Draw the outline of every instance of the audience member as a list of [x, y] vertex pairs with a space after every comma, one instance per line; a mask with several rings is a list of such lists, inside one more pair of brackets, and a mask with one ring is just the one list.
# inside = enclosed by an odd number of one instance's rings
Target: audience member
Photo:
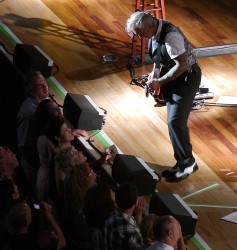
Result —
[[172, 216], [168, 215], [164, 215], [155, 220], [154, 223], [153, 227], [154, 237], [156, 241], [153, 245], [148, 248], [148, 250], [162, 250], [166, 249], [175, 250], [175, 249], [184, 250], [186, 249], [183, 239], [182, 234], [181, 227], [178, 221]]
[[154, 244], [155, 240], [154, 236], [153, 227], [154, 221], [159, 218], [158, 215], [154, 214], [149, 214], [145, 216], [144, 216], [139, 226], [142, 237], [143, 238], [144, 246], [142, 249], [145, 249]]
[[12, 178], [8, 176], [5, 176], [1, 175], [0, 178], [0, 245], [1, 247], [6, 240], [6, 235], [8, 227], [8, 218], [7, 220], [9, 210], [13, 205], [15, 203], [19, 200], [20, 196], [20, 194], [18, 188], [15, 184]]
[[135, 249], [141, 247], [143, 244], [142, 235], [141, 237], [140, 231], [134, 218], [133, 215], [136, 209], [138, 214], [142, 214], [143, 210], [142, 206], [137, 205], [137, 199], [138, 197], [137, 190], [134, 184], [130, 183], [122, 183], [115, 191], [115, 199], [118, 209], [111, 213], [111, 215], [106, 219], [104, 228], [106, 249], [112, 249], [116, 250], [127, 249]]
[[[38, 245], [38, 250], [57, 250], [62, 249], [58, 245], [58, 238], [55, 232], [51, 230], [46, 230], [39, 235], [38, 240], [37, 247]], [[62, 248], [64, 249], [66, 248]]]
[[[7, 250], [7, 249], [16, 250], [21, 249], [28, 250], [37, 249], [37, 245], [38, 233], [30, 232], [30, 227], [32, 223], [32, 212], [30, 207], [27, 203], [23, 202], [19, 202], [14, 204], [10, 210], [8, 216], [9, 228], [9, 232], [7, 242], [2, 249]], [[46, 203], [40, 203], [40, 210], [43, 214], [50, 228], [56, 233], [58, 240], [58, 249], [63, 249], [66, 245], [63, 233], [51, 213], [51, 206]]]
[[96, 181], [96, 175], [91, 167], [90, 169], [88, 162], [83, 163], [72, 168], [70, 171], [66, 172], [65, 183], [65, 203], [66, 207], [67, 235], [69, 236], [70, 246], [73, 249], [81, 249], [85, 250], [88, 249], [92, 249], [91, 233], [88, 232], [90, 229], [87, 224], [84, 217], [83, 210], [84, 199], [86, 194], [87, 190], [96, 184], [95, 179]]
[[28, 181], [33, 185], [35, 184], [36, 180], [37, 173], [39, 165], [39, 161], [36, 147], [36, 143], [35, 139], [33, 135], [33, 116], [37, 106], [41, 101], [47, 98], [49, 94], [48, 91], [48, 85], [45, 79], [41, 73], [37, 71], [32, 71], [27, 74], [25, 78], [25, 91], [26, 97], [21, 106], [17, 116], [17, 128], [18, 146], [21, 158], [21, 162], [20, 164], [25, 174]]
[[86, 192], [89, 188], [96, 184], [96, 174], [86, 161], [83, 164], [77, 165], [69, 171], [67, 173], [65, 179], [65, 199], [68, 210], [68, 215], [71, 217], [75, 214], [79, 213], [83, 205]]
[[57, 250], [58, 248], [58, 238], [55, 232], [51, 230], [46, 230], [39, 235], [37, 244], [38, 248], [38, 250]]
[[76, 163], [69, 164], [71, 160], [75, 158], [69, 153], [72, 152], [66, 149], [72, 148], [71, 143], [74, 139], [74, 137], [70, 128], [68, 128], [67, 124], [64, 119], [65, 118], [55, 117], [50, 122], [50, 124], [46, 134], [55, 147], [53, 154], [53, 158], [51, 161], [51, 166], [49, 172], [49, 198], [53, 200], [61, 199], [60, 196], [62, 196], [64, 192], [64, 185], [65, 173], [66, 169], [71, 167], [75, 165]]
[[31, 196], [33, 192], [31, 192], [27, 181], [24, 174], [23, 170], [19, 167], [19, 163], [17, 158], [15, 154], [7, 147], [0, 146], [0, 175], [8, 177], [13, 179], [14, 183], [18, 186], [24, 196]]
[[90, 188], [87, 190], [84, 203], [83, 209], [88, 222], [94, 227], [99, 228], [103, 228], [105, 220], [108, 216], [112, 212], [116, 209], [115, 194], [114, 192], [109, 185], [105, 182], [101, 182], [96, 185], [94, 185]]
[[18, 249], [22, 249], [26, 250], [27, 249], [31, 250], [34, 249], [35, 245], [35, 239], [29, 232], [29, 226], [31, 225], [32, 221], [32, 217], [31, 210], [27, 203], [23, 202], [19, 202], [12, 206], [12, 207], [9, 212], [8, 218], [9, 224], [9, 233], [8, 240], [3, 249], [9, 249], [13, 250]]
[[13, 154], [11, 150], [9, 148], [0, 146], [0, 174], [2, 174], [6, 176], [13, 176], [15, 170], [19, 164], [19, 163], [15, 154]]
[[53, 154], [55, 147], [54, 143], [46, 136], [46, 132], [52, 118], [57, 117], [62, 118], [63, 116], [62, 111], [54, 101], [50, 99], [45, 99], [40, 102], [36, 109], [34, 116], [34, 127], [35, 133], [37, 140], [37, 150], [39, 157], [40, 162], [40, 166], [37, 175], [37, 181], [36, 183], [38, 200], [43, 201], [48, 201], [48, 190], [49, 174], [49, 170], [52, 160], [54, 154]]
[[101, 182], [96, 185], [92, 186], [86, 193], [84, 201], [83, 211], [87, 221], [91, 227], [92, 232], [92, 241], [94, 250], [105, 250], [104, 236], [104, 232], [103, 230], [105, 221], [114, 210], [115, 212], [116, 206], [115, 199], [115, 195], [113, 191], [109, 185], [105, 182]]
[[[46, 218], [49, 225], [50, 230], [44, 230], [41, 234], [41, 240], [44, 239], [45, 239], [45, 241], [40, 241], [40, 239], [38, 239], [39, 246], [41, 246], [41, 250], [42, 249], [47, 249], [49, 248], [46, 248], [47, 245], [50, 246], [50, 243], [57, 243], [57, 250], [65, 249], [66, 245], [66, 241], [63, 232], [52, 214], [51, 210], [51, 206], [47, 203], [46, 202], [42, 202], [41, 204], [40, 202], [40, 208], [44, 214]], [[47, 239], [50, 240], [47, 242], [45, 238], [43, 237], [45, 236], [49, 233], [47, 232], [51, 232], [50, 235], [51, 236]], [[42, 248], [43, 247], [43, 243], [45, 243], [45, 244], [44, 248]], [[56, 238], [56, 242], [55, 240]]]
[[61, 149], [60, 150], [59, 148], [55, 156], [55, 175], [56, 185], [57, 191], [59, 195], [62, 195], [64, 191], [64, 183], [66, 172], [71, 170], [77, 165], [79, 165], [87, 161], [87, 159], [83, 154], [82, 152], [77, 150], [72, 146], [69, 147]]
[[74, 140], [74, 136], [72, 133], [72, 129], [68, 127], [68, 125], [64, 117], [55, 117], [51, 119], [47, 129], [46, 131], [46, 135], [51, 141], [55, 146], [57, 148], [61, 149], [66, 148], [71, 146], [71, 142]]

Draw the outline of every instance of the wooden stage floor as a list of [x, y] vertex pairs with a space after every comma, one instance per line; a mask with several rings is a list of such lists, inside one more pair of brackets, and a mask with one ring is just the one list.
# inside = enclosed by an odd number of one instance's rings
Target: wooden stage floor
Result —
[[[157, 108], [152, 98], [145, 98], [143, 89], [130, 84], [130, 76], [127, 66], [131, 50], [131, 41], [123, 29], [127, 18], [135, 9], [135, 1], [121, 0], [61, 0], [57, 1], [45, 0], [10, 0], [0, 1], [0, 19], [16, 36], [22, 43], [36, 45], [52, 58], [59, 68], [59, 72], [54, 77], [62, 87], [63, 93], [51, 85], [50, 92], [56, 96], [58, 102], [63, 103], [63, 98], [66, 92], [88, 95], [94, 100], [97, 105], [107, 111], [106, 121], [102, 129], [104, 134], [111, 140], [108, 144], [115, 143], [124, 154], [139, 156], [158, 173], [175, 164], [168, 134], [165, 107]], [[205, 106], [198, 110], [191, 112], [189, 123], [192, 146], [199, 167], [198, 171], [185, 180], [178, 183], [169, 183], [162, 179], [157, 186], [157, 191], [178, 194], [198, 215], [196, 234], [187, 244], [187, 249], [198, 249], [231, 250], [237, 249], [237, 224], [230, 223], [219, 219], [236, 210], [237, 206], [237, 112], [236, 107]], [[195, 47], [201, 47], [237, 43], [237, 19], [236, 10], [237, 5], [234, 0], [223, 1], [219, 0], [194, 1], [190, 0], [165, 0], [167, 19], [181, 28]], [[214, 94], [214, 98], [210, 102], [215, 103], [220, 96], [235, 96], [237, 79], [237, 55], [202, 58], [198, 60], [203, 72], [202, 84], [206, 85]], [[147, 63], [140, 65], [136, 65], [136, 74], [140, 75], [148, 73], [153, 65]], [[6, 44], [10, 51], [14, 50], [14, 43], [0, 31], [0, 41]], [[119, 57], [117, 62], [102, 62], [101, 57], [106, 54], [115, 54]], [[98, 147], [104, 151], [107, 144], [98, 141]]]

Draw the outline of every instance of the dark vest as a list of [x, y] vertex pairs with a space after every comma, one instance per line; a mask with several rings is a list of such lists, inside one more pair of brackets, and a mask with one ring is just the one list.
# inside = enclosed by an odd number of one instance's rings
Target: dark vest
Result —
[[170, 32], [178, 32], [183, 36], [184, 40], [184, 44], [185, 48], [188, 53], [188, 61], [189, 69], [196, 61], [196, 60], [193, 53], [193, 50], [189, 42], [180, 29], [172, 24], [166, 21], [163, 21], [162, 29], [161, 30], [159, 40], [155, 41], [157, 42], [157, 48], [152, 53], [152, 39], [149, 39], [148, 45], [148, 49], [149, 55], [154, 62], [157, 66], [158, 68], [160, 64], [162, 67], [166, 72], [170, 70], [175, 64], [173, 60], [172, 60], [167, 52], [166, 46], [165, 45], [165, 41], [166, 35]]

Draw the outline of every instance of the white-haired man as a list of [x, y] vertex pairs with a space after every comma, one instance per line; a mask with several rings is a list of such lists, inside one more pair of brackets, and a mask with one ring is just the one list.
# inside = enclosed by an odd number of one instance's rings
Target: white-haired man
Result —
[[148, 81], [150, 89], [162, 94], [166, 104], [167, 110], [168, 127], [170, 139], [173, 147], [176, 163], [174, 167], [167, 170], [163, 171], [162, 176], [168, 179], [166, 181], [179, 181], [185, 179], [192, 173], [198, 169], [198, 167], [192, 153], [192, 146], [190, 142], [189, 130], [187, 125], [188, 119], [193, 103], [194, 98], [199, 88], [201, 79], [201, 70], [198, 65], [191, 46], [187, 39], [180, 29], [166, 20], [158, 19], [146, 12], [139, 11], [132, 14], [127, 21], [126, 30], [130, 36], [136, 35], [140, 37], [145, 37], [149, 39], [148, 44], [149, 55], [154, 61], [153, 71], [149, 74]]

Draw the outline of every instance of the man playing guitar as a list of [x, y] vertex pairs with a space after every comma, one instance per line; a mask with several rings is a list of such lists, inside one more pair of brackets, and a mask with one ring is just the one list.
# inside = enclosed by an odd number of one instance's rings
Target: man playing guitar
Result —
[[155, 18], [149, 12], [137, 11], [131, 15], [127, 21], [126, 30], [131, 37], [135, 35], [148, 38], [148, 46], [149, 54], [154, 63], [153, 71], [149, 74], [147, 83], [149, 92], [153, 91], [153, 96], [158, 98], [158, 102], [162, 93], [163, 95], [167, 109], [168, 127], [170, 139], [173, 147], [176, 163], [174, 167], [164, 171], [161, 175], [171, 182], [185, 179], [192, 173], [198, 169], [198, 167], [192, 153], [192, 146], [190, 142], [189, 130], [187, 125], [188, 119], [193, 103], [194, 98], [199, 88], [201, 79], [201, 70], [198, 65], [191, 46], [187, 39], [180, 29], [169, 22], [165, 20]]

